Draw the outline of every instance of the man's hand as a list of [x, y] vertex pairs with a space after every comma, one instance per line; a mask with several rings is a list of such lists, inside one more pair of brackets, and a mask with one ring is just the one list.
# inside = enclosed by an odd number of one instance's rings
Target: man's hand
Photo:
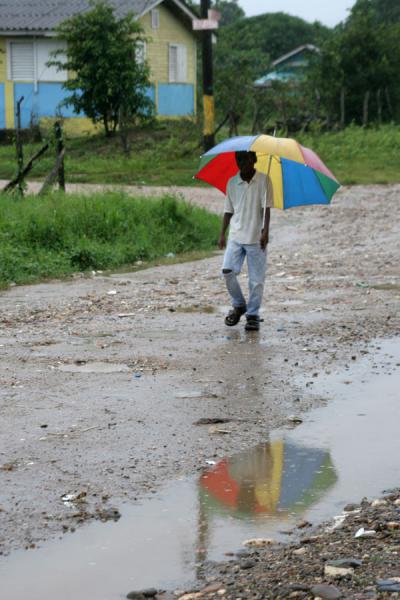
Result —
[[225, 249], [226, 245], [226, 241], [225, 234], [221, 234], [218, 242], [218, 246], [220, 250], [221, 250]]
[[262, 234], [260, 240], [260, 246], [262, 250], [266, 250], [265, 249], [269, 242], [269, 233], [267, 232], [262, 232]]

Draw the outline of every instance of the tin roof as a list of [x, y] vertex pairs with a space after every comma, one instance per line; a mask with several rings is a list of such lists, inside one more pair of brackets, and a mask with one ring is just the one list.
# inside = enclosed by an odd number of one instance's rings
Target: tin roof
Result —
[[[66, 19], [74, 15], [88, 11], [91, 7], [88, 0], [0, 0], [0, 31], [20, 32], [47, 31], [53, 31]], [[140, 16], [159, 4], [163, 0], [109, 0], [110, 4], [115, 7], [115, 14], [120, 17], [132, 12]], [[195, 16], [182, 0], [173, 0], [173, 4], [180, 8], [189, 16]]]

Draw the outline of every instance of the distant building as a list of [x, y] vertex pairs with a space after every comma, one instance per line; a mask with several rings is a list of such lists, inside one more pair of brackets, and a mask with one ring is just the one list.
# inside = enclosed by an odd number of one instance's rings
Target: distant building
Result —
[[[13, 128], [15, 124], [15, 113], [16, 101], [23, 95], [25, 99], [22, 105], [22, 126], [26, 127], [47, 117], [54, 117], [60, 114], [64, 117], [78, 120], [80, 116], [76, 115], [71, 108], [59, 107], [68, 92], [63, 89], [63, 83], [69, 75], [47, 66], [52, 51], [65, 47], [62, 41], [55, 39], [55, 30], [61, 22], [75, 14], [87, 11], [90, 7], [88, 0], [0, 0], [0, 128]], [[141, 49], [141, 55], [149, 62], [151, 77], [151, 86], [147, 92], [155, 104], [156, 114], [162, 116], [181, 116], [194, 114], [196, 105], [196, 37], [192, 30], [192, 20], [198, 18], [183, 0], [110, 0], [118, 17], [131, 12], [135, 13], [149, 40]]]
[[274, 82], [278, 82], [292, 84], [297, 84], [304, 78], [306, 70], [310, 63], [311, 58], [320, 51], [316, 46], [309, 44], [305, 44], [280, 57], [271, 64], [273, 68], [262, 77], [253, 82], [255, 87], [270, 87]]

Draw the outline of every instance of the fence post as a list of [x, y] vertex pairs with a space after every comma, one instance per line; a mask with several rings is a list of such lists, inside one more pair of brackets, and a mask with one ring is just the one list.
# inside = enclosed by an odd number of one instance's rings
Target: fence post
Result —
[[23, 95], [17, 102], [16, 116], [17, 120], [16, 137], [16, 149], [17, 167], [18, 189], [19, 192], [22, 196], [24, 193], [24, 185], [22, 177], [21, 179], [21, 174], [23, 170], [23, 149], [21, 133], [21, 105], [24, 99]]
[[56, 121], [54, 127], [55, 131], [56, 145], [56, 158], [61, 157], [61, 158], [57, 175], [58, 183], [61, 190], [65, 192], [65, 179], [64, 156], [65, 153], [64, 148], [63, 136], [61, 124], [59, 121]]

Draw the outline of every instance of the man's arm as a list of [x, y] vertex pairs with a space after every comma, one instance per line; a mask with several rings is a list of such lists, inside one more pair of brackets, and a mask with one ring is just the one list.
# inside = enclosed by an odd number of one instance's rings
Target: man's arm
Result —
[[233, 214], [225, 212], [223, 218], [222, 226], [219, 240], [218, 245], [221, 250], [223, 250], [226, 246], [226, 232], [229, 226]]
[[268, 207], [266, 208], [265, 209], [265, 214], [263, 227], [260, 240], [260, 245], [263, 251], [266, 247], [269, 241], [269, 237], [270, 215], [271, 209]]

